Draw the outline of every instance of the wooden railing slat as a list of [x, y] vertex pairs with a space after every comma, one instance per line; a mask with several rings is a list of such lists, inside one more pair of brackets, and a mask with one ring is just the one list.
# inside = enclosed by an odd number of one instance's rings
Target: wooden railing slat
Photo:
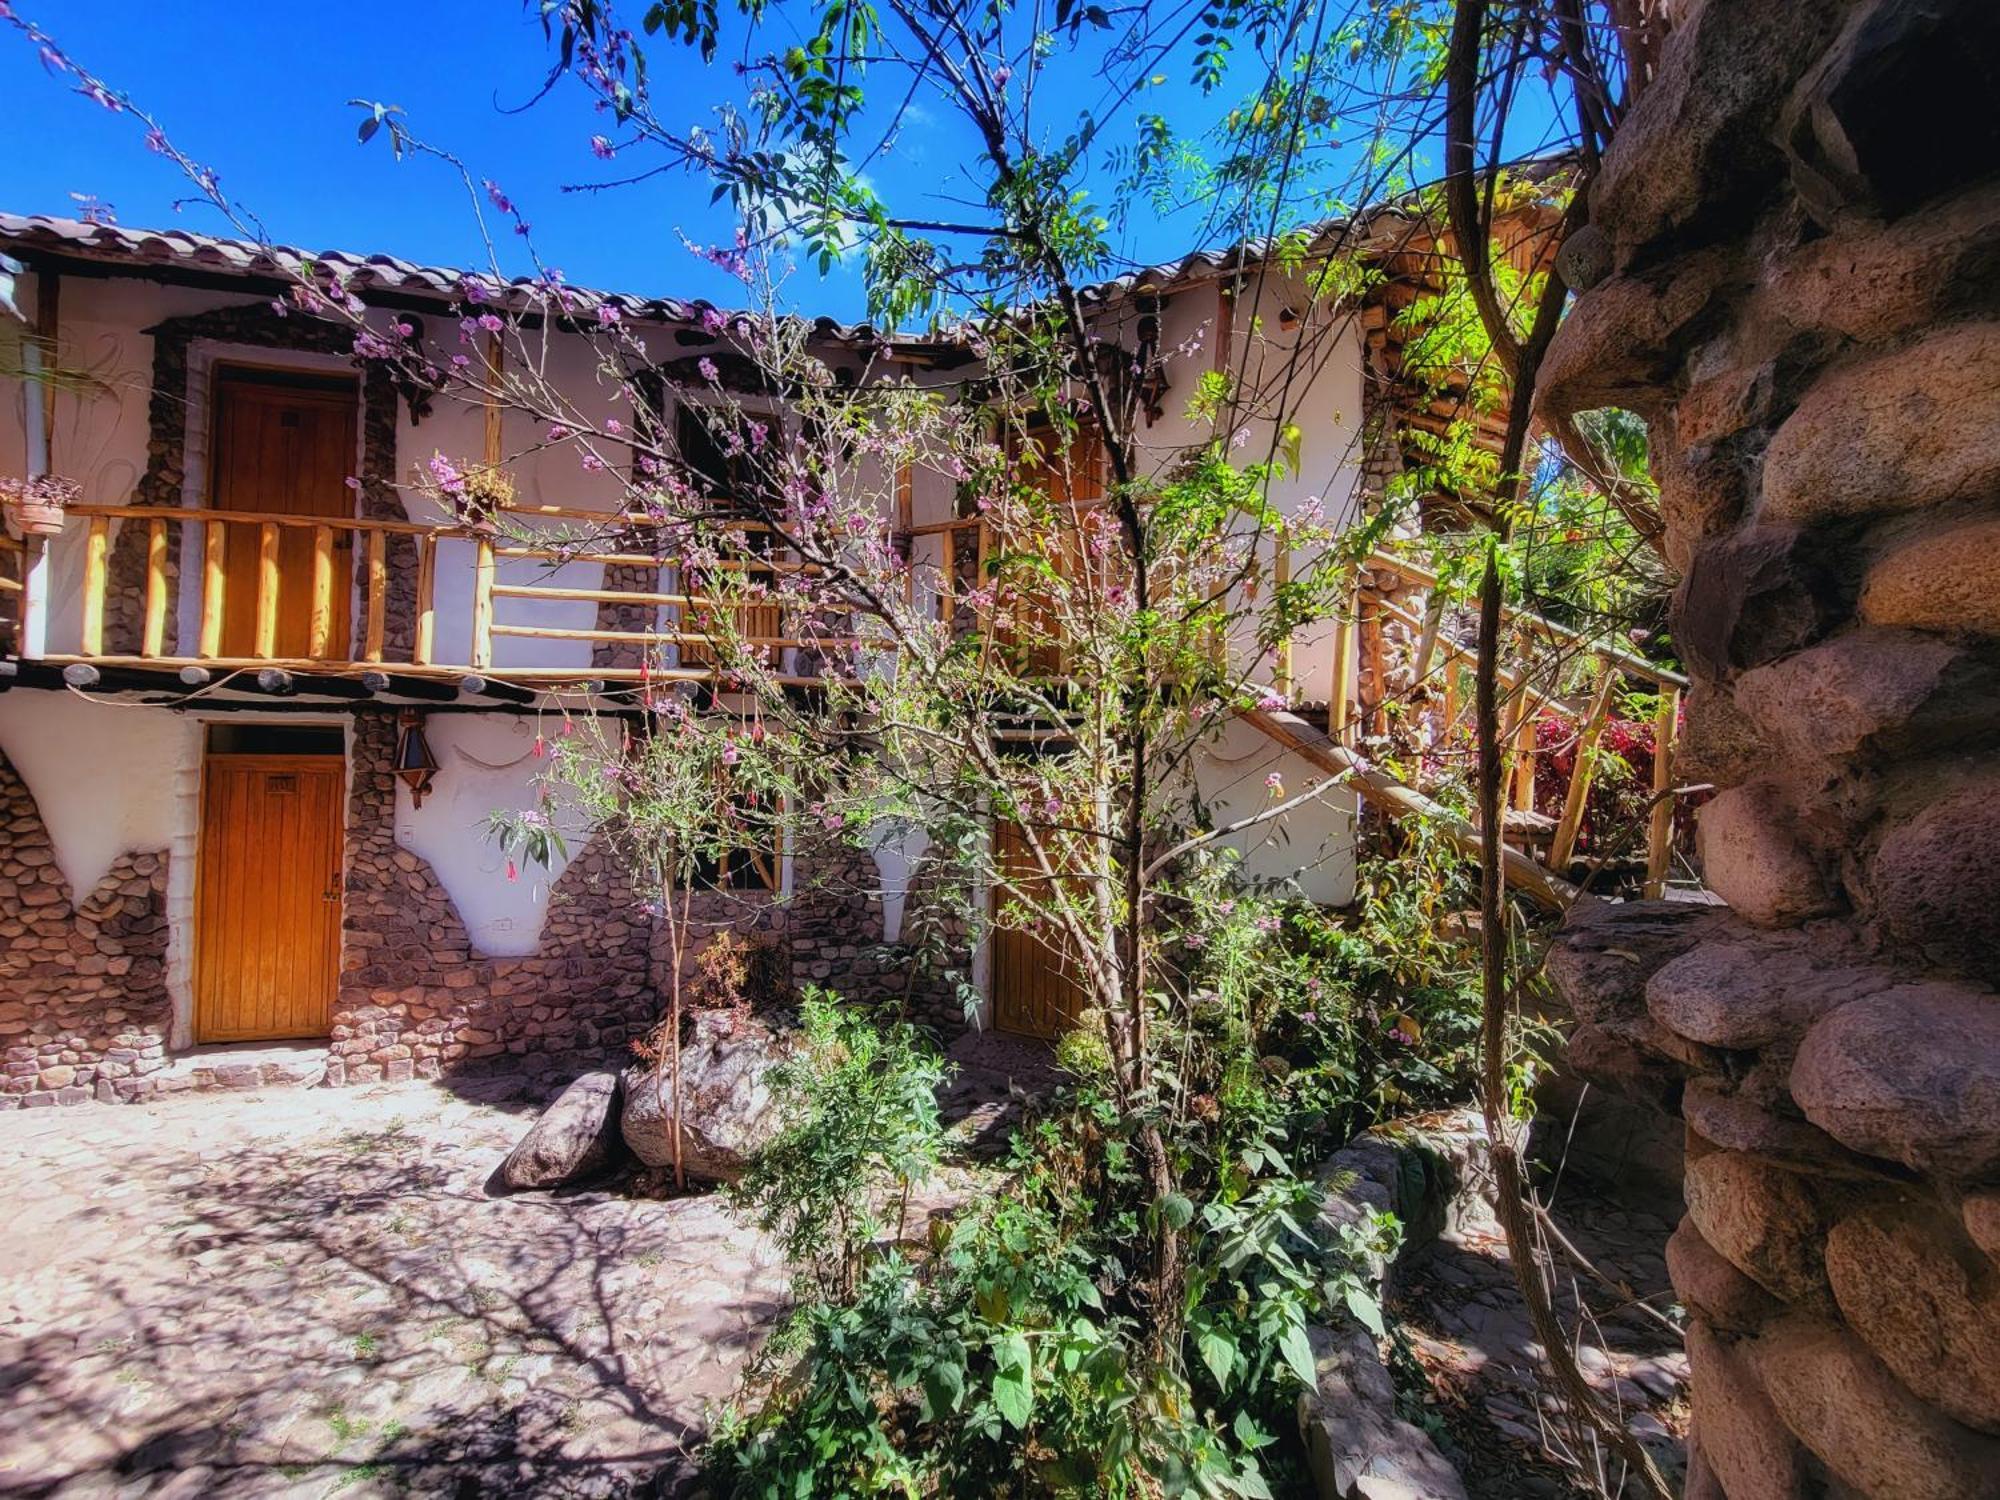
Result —
[[148, 522], [147, 562], [141, 656], [156, 657], [164, 652], [168, 589], [168, 536], [166, 518], [157, 518]]
[[102, 653], [108, 576], [109, 518], [95, 516], [90, 519], [86, 537], [81, 644], [84, 655], [96, 655]]

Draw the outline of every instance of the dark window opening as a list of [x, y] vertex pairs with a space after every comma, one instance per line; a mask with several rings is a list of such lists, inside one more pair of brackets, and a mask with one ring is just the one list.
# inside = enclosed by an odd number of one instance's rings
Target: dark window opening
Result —
[[209, 755], [315, 755], [338, 756], [345, 752], [345, 735], [341, 725], [294, 725], [263, 723], [228, 723], [208, 725], [206, 744]]

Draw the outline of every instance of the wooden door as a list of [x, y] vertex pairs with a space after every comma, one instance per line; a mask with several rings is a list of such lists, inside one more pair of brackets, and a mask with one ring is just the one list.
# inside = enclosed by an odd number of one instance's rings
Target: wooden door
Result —
[[[271, 514], [353, 518], [356, 500], [346, 481], [356, 470], [356, 389], [352, 380], [224, 369], [216, 380], [211, 508]], [[308, 655], [311, 627], [314, 530], [303, 526], [278, 527], [278, 585], [274, 658], [295, 659]], [[240, 658], [254, 656], [260, 567], [260, 528], [250, 523], [223, 526], [225, 568], [222, 655]], [[349, 656], [353, 532], [334, 532], [332, 608], [328, 650], [335, 659]]]
[[196, 1039], [201, 1042], [316, 1037], [329, 1033], [338, 968], [344, 760], [334, 755], [212, 755], [206, 760], [197, 901]]
[[[1051, 503], [1052, 535], [1040, 538], [995, 538], [999, 545], [1012, 549], [1033, 549], [1043, 556], [1058, 579], [1073, 583], [1083, 579], [1087, 563], [1079, 527], [1082, 517], [1102, 506], [1106, 493], [1106, 457], [1094, 429], [1084, 429], [1059, 453], [1057, 435], [1044, 429], [1030, 435], [1020, 454], [1023, 483], [1045, 495]], [[1009, 604], [1017, 626], [1000, 632], [1000, 644], [1013, 653], [1015, 670], [1028, 677], [1055, 677], [1063, 671], [1060, 615], [1056, 611], [1052, 584], [1036, 582], [1031, 575], [1015, 584]]]
[[[993, 1019], [997, 1030], [1053, 1039], [1073, 1028], [1086, 1003], [1086, 992], [1065, 955], [1033, 931], [993, 928], [990, 940]], [[1018, 889], [1031, 893], [1047, 878], [1042, 875], [1018, 825], [1003, 820], [994, 829], [996, 863]], [[1004, 899], [997, 887], [994, 896], [996, 912]]]

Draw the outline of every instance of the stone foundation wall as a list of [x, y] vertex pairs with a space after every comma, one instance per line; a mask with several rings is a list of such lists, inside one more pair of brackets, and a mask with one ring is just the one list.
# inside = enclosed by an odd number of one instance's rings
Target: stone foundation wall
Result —
[[1563, 269], [1586, 287], [1548, 357], [1543, 399], [1564, 410], [1623, 405], [1648, 418], [1679, 589], [1673, 629], [1694, 680], [1683, 779], [1722, 787], [1698, 822], [1702, 863], [1729, 912], [1653, 903], [1580, 906], [1551, 955], [1551, 976], [1582, 1018], [1570, 1052], [1576, 1068], [1685, 1118], [1687, 1215], [1667, 1250], [1690, 1321], [1694, 1405], [1689, 1497], [2000, 1496], [2000, 901], [2000, 130], [1988, 104], [2000, 72], [2000, 10], [1984, 0], [1714, 0], [1681, 8], [1656, 77], [1625, 121], [1590, 197], [1591, 225], [1563, 249]]
[[55, 861], [54, 847], [31, 793], [4, 755], [0, 755], [0, 1109], [144, 1097], [153, 1089], [151, 1076], [164, 1068], [171, 1010], [164, 977], [168, 928], [165, 912], [168, 856], [165, 851], [120, 855], [103, 881], [78, 904]]

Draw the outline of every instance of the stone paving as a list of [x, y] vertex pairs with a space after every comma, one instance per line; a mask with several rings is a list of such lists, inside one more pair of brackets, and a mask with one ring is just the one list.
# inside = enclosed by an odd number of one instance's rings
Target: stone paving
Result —
[[652, 1202], [597, 1193], [489, 1198], [485, 1183], [530, 1116], [490, 1083], [478, 1092], [419, 1082], [337, 1090], [289, 1089], [172, 1098], [153, 1105], [11, 1112], [0, 1122], [0, 1494], [65, 1496], [496, 1494], [568, 1496], [659, 1492], [687, 1471], [687, 1450], [786, 1300], [787, 1274], [768, 1244], [733, 1221], [714, 1196]]
[[[1472, 1500], [1501, 1500], [1617, 1494], [1625, 1477], [1615, 1456], [1598, 1451], [1557, 1402], [1515, 1280], [1500, 1227], [1483, 1201], [1467, 1219], [1449, 1226], [1406, 1278], [1393, 1309], [1429, 1392], [1425, 1414], [1459, 1468]], [[1684, 1461], [1688, 1364], [1679, 1336], [1638, 1304], [1664, 1315], [1675, 1311], [1662, 1250], [1672, 1226], [1666, 1219], [1568, 1184], [1555, 1197], [1554, 1226], [1593, 1266], [1637, 1295], [1631, 1298], [1600, 1283], [1558, 1248], [1556, 1302], [1581, 1370], [1602, 1401], [1622, 1416], [1676, 1487]]]

